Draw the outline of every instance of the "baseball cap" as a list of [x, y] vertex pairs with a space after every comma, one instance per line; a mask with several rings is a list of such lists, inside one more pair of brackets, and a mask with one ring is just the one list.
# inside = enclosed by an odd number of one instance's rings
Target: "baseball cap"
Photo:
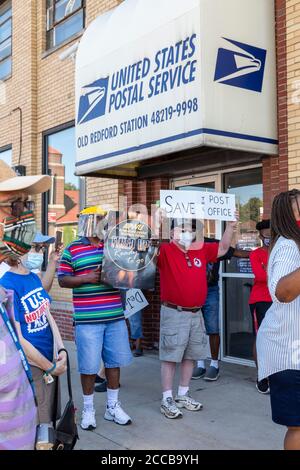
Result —
[[55, 237], [53, 237], [46, 235], [41, 234], [43, 233], [37, 232], [32, 242], [32, 243], [47, 244], [51, 244], [55, 242]]

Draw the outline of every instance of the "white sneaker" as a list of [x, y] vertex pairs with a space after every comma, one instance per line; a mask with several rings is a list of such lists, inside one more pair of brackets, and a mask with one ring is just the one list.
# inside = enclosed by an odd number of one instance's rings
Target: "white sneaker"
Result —
[[165, 399], [162, 399], [161, 404], [160, 410], [162, 414], [166, 417], [170, 419], [173, 419], [182, 418], [183, 414], [182, 413], [178, 408], [173, 398], [169, 397]]
[[180, 408], [184, 408], [190, 411], [198, 411], [203, 409], [203, 405], [199, 402], [194, 399], [188, 394], [187, 394], [183, 396], [176, 396], [175, 401], [177, 407]]
[[82, 415], [81, 428], [84, 430], [91, 430], [96, 429], [96, 422], [95, 415], [95, 411], [94, 409], [90, 410], [86, 410], [84, 409], [82, 413]]
[[120, 402], [117, 402], [114, 407], [106, 407], [106, 411], [104, 416], [104, 420], [105, 419], [109, 421], [113, 421], [118, 424], [121, 425], [128, 425], [132, 423], [130, 416], [126, 414], [124, 410], [122, 409], [121, 404]]

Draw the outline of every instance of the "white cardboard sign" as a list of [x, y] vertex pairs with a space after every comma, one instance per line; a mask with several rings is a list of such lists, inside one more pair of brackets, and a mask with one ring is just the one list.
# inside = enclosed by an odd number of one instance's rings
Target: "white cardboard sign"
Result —
[[176, 191], [162, 190], [160, 193], [160, 206], [168, 218], [201, 219], [213, 220], [230, 221], [236, 220], [235, 214], [236, 206], [235, 195], [222, 193], [195, 191]]
[[128, 318], [149, 305], [149, 304], [144, 295], [140, 289], [131, 289], [126, 292], [126, 308], [124, 314], [125, 314], [125, 318]]

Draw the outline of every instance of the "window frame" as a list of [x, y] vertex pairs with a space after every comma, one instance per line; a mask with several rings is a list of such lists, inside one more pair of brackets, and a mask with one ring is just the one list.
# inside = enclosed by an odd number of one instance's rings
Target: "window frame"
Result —
[[12, 144], [7, 144], [9, 145], [6, 145], [2, 147], [0, 147], [0, 159], [2, 159], [1, 156], [1, 154], [6, 152], [11, 151], [11, 165], [10, 165], [12, 168], [13, 164], [13, 149]]
[[[48, 169], [49, 171], [48, 148], [49, 138], [53, 135], [68, 129], [73, 128], [76, 132], [76, 124], [75, 119], [66, 123], [47, 130], [42, 133], [42, 173], [47, 175], [49, 174]], [[42, 234], [48, 234], [48, 207], [50, 203], [50, 191], [42, 194]], [[85, 204], [86, 196], [86, 186], [85, 181], [80, 176], [79, 178], [80, 202], [81, 207]]]
[[10, 7], [6, 10], [9, 11], [10, 9], [10, 16], [0, 24], [0, 28], [8, 22], [11, 21], [11, 34], [6, 38], [2, 41], [0, 42], [0, 46], [7, 41], [10, 40], [10, 54], [6, 56], [3, 58], [0, 57], [0, 65], [9, 60], [10, 58], [11, 64], [9, 73], [3, 76], [2, 79], [0, 76], [0, 82], [3, 81], [8, 78], [12, 75], [12, 47], [13, 27], [13, 23], [12, 4], [12, 0], [6, 0], [2, 3], [0, 3], [0, 10], [4, 7], [6, 3], [10, 5]]
[[[50, 0], [52, 6], [48, 7], [46, 3], [46, 50], [50, 50], [56, 48], [65, 43], [70, 41], [85, 28], [86, 18], [86, 0], [81, 0], [81, 6], [58, 21], [55, 21], [56, 5], [60, 0]], [[74, 16], [81, 11], [83, 12], [83, 24], [82, 29], [73, 34], [65, 40], [58, 44], [54, 42], [50, 44], [48, 37], [51, 31], [55, 32], [55, 28], [68, 20], [73, 16]], [[52, 8], [51, 23], [51, 27], [48, 27], [50, 23], [48, 14], [48, 10]]]

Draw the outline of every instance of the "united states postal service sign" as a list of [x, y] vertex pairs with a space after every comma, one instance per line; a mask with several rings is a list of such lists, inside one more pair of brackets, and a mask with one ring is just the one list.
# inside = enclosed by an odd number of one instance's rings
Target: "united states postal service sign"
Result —
[[200, 81], [201, 73], [200, 40], [200, 4], [198, 0], [127, 0], [112, 12], [102, 16], [90, 27], [82, 40], [77, 57], [76, 92], [77, 114], [77, 172], [81, 174], [99, 167], [104, 168], [154, 156], [190, 146], [196, 146], [199, 141], [199, 135], [195, 130], [201, 127]]
[[81, 39], [76, 61], [76, 141], [77, 155], [76, 172], [80, 175], [110, 168], [205, 145], [272, 154], [277, 153], [275, 33], [274, 22], [274, 0], [125, 0], [116, 8], [99, 17], [89, 26]]

